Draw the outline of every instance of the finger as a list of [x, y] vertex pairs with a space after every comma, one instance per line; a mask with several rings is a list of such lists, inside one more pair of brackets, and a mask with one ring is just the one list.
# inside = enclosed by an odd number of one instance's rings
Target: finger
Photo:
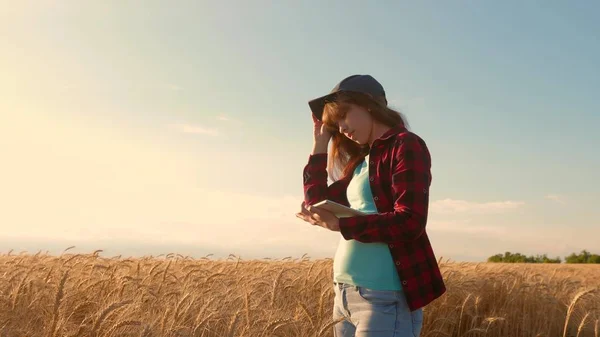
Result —
[[309, 214], [297, 213], [296, 216], [309, 223], [313, 225], [317, 225], [318, 223], [318, 221], [313, 218], [311, 214]]
[[319, 225], [320, 227], [320, 220], [317, 220], [313, 218], [311, 214], [296, 213], [296, 217], [297, 217], [311, 224], [312, 225]]
[[302, 213], [306, 214], [310, 214], [311, 212], [310, 213], [311, 206], [306, 204], [304, 201], [301, 205], [301, 209]]
[[300, 212], [303, 214], [307, 216], [311, 216], [312, 214], [311, 212], [306, 209], [304, 209]]
[[318, 208], [313, 207], [310, 205], [309, 204], [306, 208], [307, 211], [312, 214], [319, 214], [321, 210]]
[[307, 222], [309, 221], [309, 217], [306, 215], [302, 213], [296, 213], [296, 217]]
[[312, 216], [314, 213], [314, 208], [311, 208], [309, 205], [308, 208], [304, 208], [302, 211], [302, 214], [307, 214], [305, 215]]
[[309, 208], [308, 211], [311, 215], [318, 215], [320, 220], [323, 216], [329, 214], [327, 213], [331, 213], [329, 211], [317, 208], [311, 207], [313, 208]]
[[311, 216], [311, 218], [315, 219], [317, 221], [321, 221], [321, 217], [320, 214], [319, 214], [315, 212], [316, 213], [312, 213]]

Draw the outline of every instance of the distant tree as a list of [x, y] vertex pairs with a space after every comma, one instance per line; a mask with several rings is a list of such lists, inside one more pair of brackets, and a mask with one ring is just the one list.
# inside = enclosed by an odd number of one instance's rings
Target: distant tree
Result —
[[591, 255], [587, 250], [583, 250], [580, 255], [582, 263], [587, 263], [589, 260], [591, 256]]
[[493, 256], [492, 256], [487, 259], [488, 262], [492, 262], [497, 263], [503, 262], [503, 255], [501, 254], [497, 254]]
[[593, 254], [588, 261], [588, 263], [600, 264], [600, 255], [594, 254]]
[[[549, 258], [547, 254], [526, 256], [526, 255], [519, 253], [512, 253], [508, 251], [503, 254], [497, 254], [492, 256], [487, 259], [488, 262], [497, 263], [562, 263], [562, 259], [559, 257], [553, 258]], [[600, 255], [592, 253], [584, 249], [579, 254], [573, 253], [565, 257], [565, 262], [571, 264], [580, 264], [587, 263], [600, 264]]]
[[565, 262], [570, 264], [577, 263], [582, 263], [579, 260], [579, 256], [577, 254], [573, 253], [565, 257]]
[[546, 263], [562, 263], [562, 262], [561, 258], [557, 256], [557, 257], [553, 258], [555, 259], [545, 257], [543, 261], [541, 262]]
[[529, 256], [519, 253], [506, 252], [503, 254], [497, 254], [492, 256], [487, 259], [488, 262], [497, 263], [503, 262], [504, 263], [562, 263], [560, 256], [553, 259], [547, 257], [547, 254], [532, 256], [534, 255]]
[[593, 254], [586, 250], [582, 250], [579, 254], [572, 253], [566, 257], [565, 258], [566, 263], [578, 264], [585, 263], [593, 263], [597, 264], [600, 263], [600, 256], [596, 254]]

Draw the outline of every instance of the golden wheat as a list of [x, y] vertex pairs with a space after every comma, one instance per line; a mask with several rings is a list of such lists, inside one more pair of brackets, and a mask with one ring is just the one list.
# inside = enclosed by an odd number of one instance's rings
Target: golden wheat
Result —
[[[101, 249], [90, 254], [68, 254], [67, 249], [60, 256], [19, 254], [0, 254], [0, 336], [135, 336], [272, 337], [321, 337], [332, 336], [332, 326], [336, 323], [332, 318], [333, 292], [331, 276], [332, 259], [312, 260], [307, 257], [279, 259], [243, 260], [233, 255], [221, 260], [213, 260], [208, 256], [196, 260], [179, 254], [140, 258], [100, 257]], [[598, 337], [600, 314], [600, 265], [543, 265], [466, 263], [454, 263], [440, 259], [439, 262], [449, 290], [444, 296], [425, 308], [422, 336], [497, 336]]]

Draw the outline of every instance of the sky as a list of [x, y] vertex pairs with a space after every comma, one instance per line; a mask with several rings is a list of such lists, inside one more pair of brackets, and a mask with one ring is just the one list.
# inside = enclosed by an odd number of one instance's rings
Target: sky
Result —
[[302, 200], [302, 171], [312, 147], [312, 127], [308, 100], [328, 93], [338, 81], [352, 74], [371, 74], [383, 84], [391, 106], [405, 113], [412, 130], [426, 141], [432, 156], [432, 188], [427, 231], [437, 257], [457, 261], [483, 261], [489, 256], [507, 251], [563, 257], [584, 249], [600, 253], [600, 155], [600, 101], [600, 23], [596, 17], [600, 4], [592, 1], [569, 2], [553, 1], [456, 1], [452, 2], [266, 1], [48, 1], [23, 2], [0, 0], [0, 251], [59, 252], [73, 245], [79, 253], [103, 249], [106, 256], [135, 256], [174, 253], [196, 256], [259, 258], [301, 257], [332, 258], [341, 234], [310, 225], [294, 217]]

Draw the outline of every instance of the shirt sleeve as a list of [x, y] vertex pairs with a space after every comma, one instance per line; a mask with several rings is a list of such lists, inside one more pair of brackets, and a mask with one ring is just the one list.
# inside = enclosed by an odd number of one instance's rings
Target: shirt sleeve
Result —
[[303, 173], [304, 200], [307, 205], [312, 205], [320, 201], [328, 199], [344, 205], [347, 205], [346, 192], [346, 188], [345, 181], [339, 180], [329, 185], [328, 184], [327, 162], [328, 158], [327, 153], [310, 155], [308, 162], [304, 168]]
[[431, 162], [429, 152], [424, 142], [415, 136], [403, 138], [394, 151], [394, 162], [391, 177], [391, 185], [394, 205], [393, 211], [389, 212], [344, 218], [339, 219], [340, 231], [346, 240], [353, 239], [364, 243], [377, 242], [388, 243], [414, 241], [424, 232], [427, 220], [429, 197], [429, 188], [431, 181]]

